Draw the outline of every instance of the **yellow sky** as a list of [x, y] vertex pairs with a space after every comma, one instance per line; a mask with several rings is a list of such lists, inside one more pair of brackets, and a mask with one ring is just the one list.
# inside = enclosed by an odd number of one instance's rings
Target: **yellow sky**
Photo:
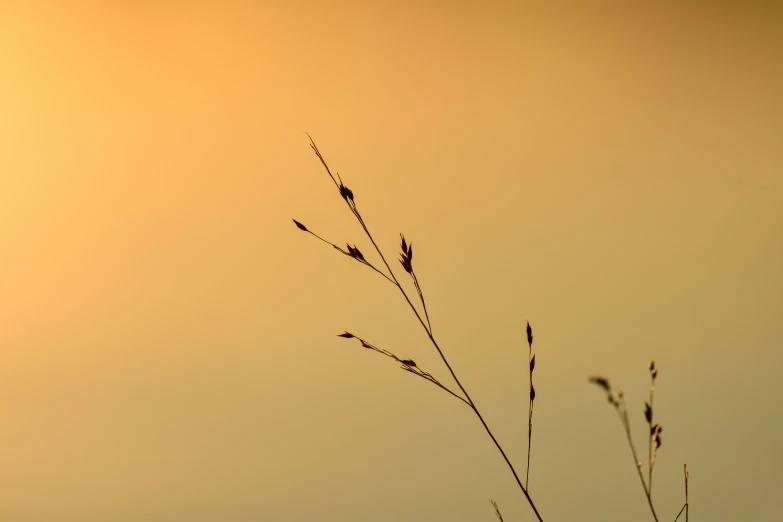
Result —
[[507, 520], [532, 520], [532, 513], [482, 427], [463, 404], [336, 334], [347, 329], [416, 362], [446, 382], [447, 372], [397, 291], [377, 275], [294, 228], [291, 216], [332, 241], [356, 243], [373, 262], [372, 250], [307, 145], [306, 130], [354, 192], [361, 211], [389, 258], [396, 257], [399, 232], [411, 240], [436, 337], [518, 469], [524, 469], [527, 429], [525, 320], [533, 324], [537, 357], [531, 493], [545, 520], [647, 520], [650, 516], [618, 420], [586, 376], [604, 373], [626, 390], [638, 444], [645, 447], [642, 405], [648, 389], [646, 365], [653, 357], [661, 370], [655, 402], [664, 441], [656, 466], [654, 496], [662, 520], [673, 519], [683, 500], [682, 463], [690, 468], [692, 514], [709, 521], [776, 520], [783, 458], [779, 438], [783, 278], [783, 20], [779, 11], [723, 3], [708, 9], [551, 8], [494, 4], [206, 3], [5, 3], [0, 10], [0, 521], [466, 521], [494, 519], [489, 499], [497, 500]]

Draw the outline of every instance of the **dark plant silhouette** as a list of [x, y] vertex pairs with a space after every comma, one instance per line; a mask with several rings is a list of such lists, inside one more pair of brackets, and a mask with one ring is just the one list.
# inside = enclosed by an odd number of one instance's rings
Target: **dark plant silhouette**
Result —
[[[643, 472], [643, 465], [638, 457], [631, 433], [630, 420], [622, 389], [613, 392], [608, 379], [603, 377], [589, 377], [589, 381], [603, 389], [607, 394], [608, 401], [615, 409], [623, 426], [641, 483], [654, 520], [658, 522], [659, 518], [655, 510], [652, 498], [652, 482], [653, 472], [658, 450], [661, 445], [661, 436], [662, 428], [660, 424], [653, 424], [653, 401], [655, 386], [655, 382], [658, 372], [654, 361], [650, 361], [649, 368], [651, 382], [649, 392], [649, 402], [645, 402], [643, 413], [648, 426], [648, 458], [647, 462], [648, 476], [646, 481]], [[675, 519], [675, 522], [685, 508], [686, 514], [686, 522], [688, 518], [687, 511], [688, 502], [687, 497], [688, 476], [686, 467], [685, 476], [686, 499], [685, 503]]]
[[[346, 186], [337, 171], [333, 174], [309, 133], [310, 146], [349, 209], [356, 219], [378, 255], [381, 264], [377, 266], [369, 261], [356, 245], [347, 244], [344, 249], [316, 234], [299, 221], [293, 220], [298, 229], [309, 234], [379, 274], [400, 292], [449, 372], [458, 390], [446, 386], [430, 373], [422, 369], [411, 359], [402, 359], [390, 351], [376, 346], [364, 339], [347, 331], [337, 336], [348, 339], [356, 339], [363, 348], [375, 351], [395, 361], [401, 369], [431, 383], [465, 404], [476, 416], [504, 460], [538, 520], [544, 522], [529, 492], [530, 458], [531, 449], [533, 408], [536, 392], [532, 379], [536, 361], [535, 354], [532, 350], [533, 336], [531, 325], [527, 322], [525, 332], [529, 349], [528, 358], [529, 381], [527, 465], [524, 484], [503, 448], [484, 419], [478, 407], [460, 381], [435, 338], [422, 289], [414, 268], [412, 243], [400, 233], [400, 264], [411, 279], [421, 305], [421, 312], [417, 308], [391, 268], [386, 257], [378, 246], [357, 206], [353, 191]], [[659, 424], [652, 425], [653, 385], [650, 390], [650, 399], [645, 408], [645, 415], [650, 429], [649, 448], [649, 468], [648, 481], [645, 481], [630, 433], [630, 423], [621, 391], [614, 395], [606, 378], [591, 377], [590, 381], [601, 387], [607, 393], [609, 401], [616, 409], [624, 426], [635, 462], [654, 518], [658, 521], [651, 498], [652, 471], [657, 451], [661, 444]], [[688, 474], [686, 470], [686, 501], [680, 512], [685, 511], [687, 520], [688, 512], [687, 489]], [[492, 504], [498, 519], [502, 522], [503, 518], [497, 504], [493, 499]], [[650, 368], [652, 384], [658, 372], [652, 362]]]

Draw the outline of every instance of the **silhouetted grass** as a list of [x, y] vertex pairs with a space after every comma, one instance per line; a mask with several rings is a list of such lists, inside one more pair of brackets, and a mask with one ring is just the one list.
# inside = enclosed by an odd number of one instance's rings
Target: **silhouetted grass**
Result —
[[[608, 401], [616, 410], [625, 432], [636, 468], [649, 506], [654, 520], [658, 522], [659, 518], [655, 510], [652, 498], [652, 482], [653, 472], [658, 450], [661, 446], [661, 436], [662, 428], [660, 424], [653, 424], [653, 402], [655, 387], [655, 382], [658, 372], [654, 360], [649, 363], [650, 378], [649, 401], [644, 403], [643, 415], [648, 425], [648, 458], [647, 462], [648, 476], [646, 481], [643, 472], [643, 465], [638, 457], [631, 433], [630, 420], [622, 389], [613, 391], [607, 378], [601, 377], [590, 377], [589, 381], [600, 387], [607, 393]], [[688, 475], [686, 466], [685, 471], [685, 484], [686, 498], [685, 503], [675, 519], [677, 520], [684, 509], [686, 513], [686, 522], [688, 518], [688, 502], [687, 497]]]
[[[346, 331], [338, 336], [347, 339], [356, 339], [364, 349], [369, 349], [379, 353], [400, 364], [400, 368], [436, 386], [462, 402], [475, 414], [504, 460], [538, 520], [544, 522], [529, 492], [529, 484], [533, 410], [536, 393], [532, 380], [535, 367], [535, 354], [532, 350], [533, 332], [529, 321], [526, 326], [526, 335], [529, 348], [528, 361], [529, 379], [528, 440], [527, 464], [524, 484], [510, 460], [483, 417], [480, 411], [455, 373], [434, 336], [422, 288], [415, 271], [412, 244], [400, 233], [400, 254], [399, 263], [411, 279], [421, 304], [421, 313], [415, 305], [391, 268], [386, 257], [378, 246], [363, 218], [356, 203], [354, 193], [344, 183], [339, 174], [332, 172], [309, 134], [310, 145], [341, 197], [364, 231], [378, 255], [382, 264], [380, 268], [369, 261], [358, 248], [347, 243], [344, 249], [318, 235], [297, 220], [293, 220], [298, 229], [311, 235], [352, 259], [376, 272], [399, 290], [457, 385], [458, 391], [453, 390], [442, 383], [430, 373], [422, 369], [412, 359], [402, 359], [389, 350], [378, 347], [358, 336]], [[645, 403], [644, 415], [649, 427], [648, 448], [648, 479], [644, 479], [643, 465], [638, 458], [631, 434], [630, 421], [622, 390], [613, 393], [607, 378], [590, 376], [589, 381], [601, 387], [607, 394], [608, 399], [617, 412], [623, 425], [642, 486], [654, 519], [659, 522], [652, 500], [652, 479], [655, 460], [661, 444], [661, 425], [653, 423], [653, 407], [654, 385], [658, 372], [652, 361], [649, 366], [651, 382], [649, 402]], [[684, 512], [688, 520], [688, 473], [685, 467], [685, 502], [675, 520]], [[493, 499], [492, 503], [498, 520], [504, 521], [497, 504]]]

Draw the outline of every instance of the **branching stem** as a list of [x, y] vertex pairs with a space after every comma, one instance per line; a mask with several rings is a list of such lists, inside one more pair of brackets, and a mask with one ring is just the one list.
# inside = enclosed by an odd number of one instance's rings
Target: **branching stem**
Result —
[[[390, 277], [387, 277], [399, 290], [425, 331], [432, 344], [436, 349], [455, 382], [465, 397], [464, 401], [468, 404], [476, 415], [508, 466], [519, 486], [534, 512], [539, 522], [544, 522], [516, 471], [499, 442], [497, 440], [478, 409], [466, 390], [459, 380], [440, 347], [434, 338], [431, 329], [413, 304], [392, 270], [361, 216], [351, 194], [350, 198], [343, 195], [343, 198], [351, 211], [357, 219], [359, 223], [386, 267]], [[308, 133], [311, 143], [311, 147], [325, 168], [331, 179], [340, 190], [342, 195], [345, 188], [341, 181], [332, 174], [327, 164], [312, 139]]]

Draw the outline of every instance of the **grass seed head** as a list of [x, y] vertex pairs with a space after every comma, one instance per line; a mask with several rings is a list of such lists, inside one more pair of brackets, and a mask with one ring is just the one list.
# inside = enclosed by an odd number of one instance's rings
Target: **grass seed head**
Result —
[[292, 219], [292, 220], [300, 230], [307, 232], [308, 232], [308, 229], [300, 222], [294, 219]]

